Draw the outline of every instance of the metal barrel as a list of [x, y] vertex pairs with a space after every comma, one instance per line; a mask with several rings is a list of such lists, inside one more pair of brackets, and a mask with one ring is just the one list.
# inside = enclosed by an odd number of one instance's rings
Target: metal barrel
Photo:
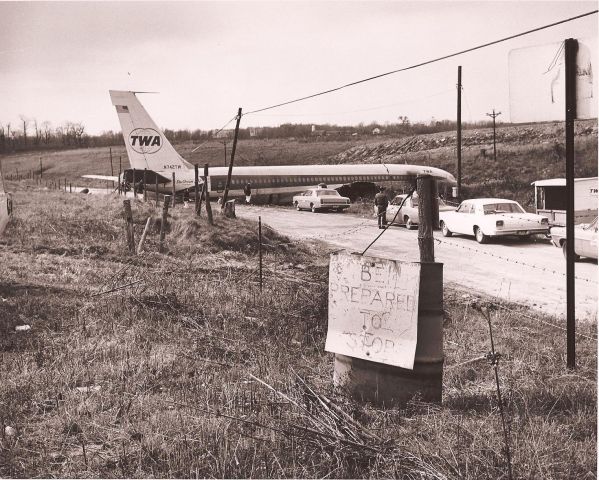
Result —
[[347, 392], [355, 399], [371, 402], [378, 405], [391, 407], [404, 406], [413, 398], [428, 402], [442, 402], [442, 378], [444, 358], [443, 353], [443, 263], [422, 263], [420, 277], [417, 343], [413, 370], [388, 365], [338, 354], [335, 354], [333, 382], [334, 386]]

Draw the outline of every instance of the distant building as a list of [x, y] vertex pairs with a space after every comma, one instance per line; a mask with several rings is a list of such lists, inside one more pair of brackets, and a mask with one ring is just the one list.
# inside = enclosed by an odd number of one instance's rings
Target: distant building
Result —
[[373, 129], [372, 132], [373, 135], [377, 135], [381, 134], [381, 132], [380, 128], [377, 127]]

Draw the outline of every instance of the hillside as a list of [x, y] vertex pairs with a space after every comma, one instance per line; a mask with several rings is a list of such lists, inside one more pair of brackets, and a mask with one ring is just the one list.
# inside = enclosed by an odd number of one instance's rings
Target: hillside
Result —
[[[493, 157], [493, 130], [489, 128], [462, 131], [462, 183], [465, 197], [492, 196], [513, 198], [530, 207], [534, 199], [534, 193], [529, 184], [535, 180], [565, 176], [564, 126], [562, 122], [498, 127], [496, 133], [497, 161]], [[329, 158], [332, 163], [404, 163], [436, 166], [457, 175], [456, 132], [445, 132], [427, 135], [413, 136], [400, 139], [386, 139], [379, 142], [356, 146]], [[577, 122], [575, 130], [576, 177], [597, 176], [597, 120]]]

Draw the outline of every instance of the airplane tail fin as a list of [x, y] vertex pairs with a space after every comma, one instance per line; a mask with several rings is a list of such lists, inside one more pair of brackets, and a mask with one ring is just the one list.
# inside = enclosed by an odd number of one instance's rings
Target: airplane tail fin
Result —
[[131, 167], [140, 170], [146, 169], [154, 171], [176, 171], [186, 168], [193, 168], [193, 166], [179, 155], [163, 133], [158, 127], [141, 104], [134, 92], [109, 90], [112, 103], [115, 107], [118, 115]]

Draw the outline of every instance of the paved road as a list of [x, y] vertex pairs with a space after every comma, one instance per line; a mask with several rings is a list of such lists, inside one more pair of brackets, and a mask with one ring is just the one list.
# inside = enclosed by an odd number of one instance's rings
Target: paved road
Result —
[[[446, 283], [458, 285], [465, 289], [524, 304], [553, 315], [565, 317], [566, 295], [565, 262], [561, 250], [548, 243], [533, 243], [516, 239], [496, 240], [489, 244], [479, 244], [471, 237], [456, 236], [446, 239], [439, 232], [435, 232], [435, 255], [437, 261], [444, 263], [444, 278]], [[257, 220], [260, 215], [263, 221], [281, 233], [296, 239], [317, 239], [325, 241], [333, 247], [339, 247], [362, 252], [379, 233], [375, 218], [362, 218], [348, 214], [299, 212], [289, 208], [239, 205], [236, 212], [240, 217]], [[393, 226], [369, 249], [368, 253], [385, 257], [409, 261], [419, 261], [416, 230], [409, 231], [402, 227]], [[583, 260], [576, 264], [576, 279], [577, 319], [597, 318], [597, 261]]]

